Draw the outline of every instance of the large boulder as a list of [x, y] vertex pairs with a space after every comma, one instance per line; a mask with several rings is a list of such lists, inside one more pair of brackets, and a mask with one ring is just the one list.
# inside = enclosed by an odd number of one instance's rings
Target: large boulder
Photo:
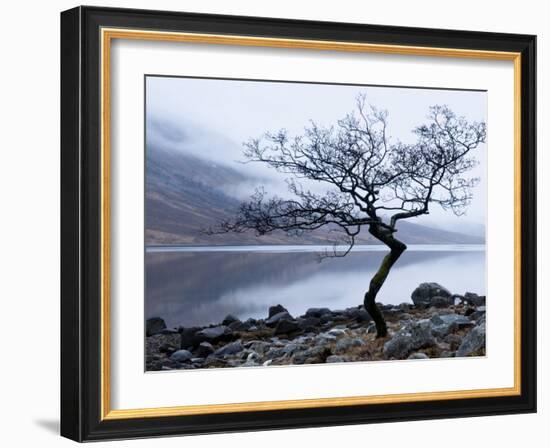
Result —
[[283, 334], [289, 334], [297, 331], [301, 329], [297, 321], [288, 319], [282, 319], [277, 322], [277, 323], [274, 334], [276, 335]]
[[354, 319], [358, 322], [360, 323], [367, 322], [371, 321], [372, 319], [369, 313], [362, 307], [356, 307], [354, 308], [350, 308], [346, 309], [346, 314], [350, 319]]
[[465, 316], [453, 313], [449, 314], [443, 315], [434, 315], [430, 320], [433, 326], [432, 330], [432, 334], [440, 338], [443, 338], [449, 334], [461, 329], [466, 328], [472, 327], [474, 324], [470, 319]]
[[289, 320], [293, 320], [293, 317], [287, 312], [289, 311], [282, 311], [272, 316], [265, 321], [265, 324], [270, 327], [275, 327], [279, 321], [284, 319]]
[[187, 350], [181, 349], [176, 351], [170, 356], [170, 360], [177, 362], [186, 362], [192, 359], [193, 357], [192, 353]]
[[238, 340], [225, 345], [218, 349], [213, 352], [214, 356], [218, 357], [222, 357], [228, 355], [234, 355], [244, 350], [244, 346], [242, 344], [240, 340]]
[[435, 297], [437, 303], [441, 303], [442, 299], [448, 299], [450, 305], [452, 304], [451, 293], [444, 287], [437, 283], [422, 283], [412, 292], [411, 298], [415, 306], [420, 307], [428, 307], [432, 306], [432, 301]]
[[280, 304], [276, 305], [269, 307], [268, 314], [268, 319], [279, 313], [284, 312], [288, 312], [288, 310]]
[[223, 319], [222, 324], [223, 325], [229, 326], [231, 324], [236, 322], [240, 322], [240, 320], [235, 316], [231, 314], [229, 314]]
[[196, 353], [198, 357], [205, 358], [207, 357], [214, 352], [214, 349], [211, 343], [204, 341], [206, 342], [201, 342], [198, 347]]
[[486, 334], [486, 328], [484, 323], [472, 329], [463, 339], [461, 344], [456, 352], [456, 357], [462, 357], [476, 355], [480, 350], [485, 348]]
[[182, 327], [180, 330], [180, 338], [181, 336], [180, 348], [185, 349], [193, 348], [197, 346], [201, 341], [200, 337], [196, 336], [196, 333], [200, 331], [202, 327], [190, 327], [186, 328]]
[[464, 297], [464, 302], [465, 302], [476, 307], [483, 306], [487, 305], [486, 304], [486, 298], [485, 296], [481, 296], [475, 293], [470, 292], [466, 292], [463, 297]]
[[428, 320], [419, 320], [421, 321], [411, 322], [406, 325], [400, 330], [388, 341], [384, 344], [383, 353], [386, 359], [406, 359], [408, 355], [417, 350], [424, 348], [430, 347], [436, 344], [436, 340], [432, 334], [432, 323]]
[[154, 317], [146, 320], [146, 336], [153, 336], [153, 335], [161, 333], [163, 330], [167, 328], [165, 322], [162, 318], [158, 317]]
[[335, 346], [334, 351], [335, 354], [341, 354], [346, 352], [355, 347], [360, 347], [366, 344], [361, 338], [356, 337], [354, 338], [342, 338], [338, 340]]
[[320, 318], [325, 315], [330, 314], [331, 314], [331, 310], [328, 308], [310, 308], [305, 312], [305, 317], [311, 317]]
[[321, 322], [319, 318], [311, 317], [307, 317], [305, 318], [299, 318], [297, 322], [300, 329], [306, 331], [316, 331]]
[[224, 325], [220, 325], [218, 326], [205, 328], [195, 333], [197, 343], [206, 341], [211, 343], [215, 343], [226, 340], [230, 340], [233, 334], [232, 330], [228, 327]]

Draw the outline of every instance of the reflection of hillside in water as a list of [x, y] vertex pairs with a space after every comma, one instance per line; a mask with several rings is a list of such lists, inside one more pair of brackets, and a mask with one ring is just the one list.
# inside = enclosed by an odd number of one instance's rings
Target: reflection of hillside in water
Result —
[[[162, 316], [169, 326], [184, 325], [202, 325], [219, 322], [228, 312], [244, 319], [251, 317], [264, 317], [269, 306], [278, 303], [284, 304], [292, 314], [302, 314], [308, 307], [325, 306], [335, 309], [358, 305], [371, 277], [379, 265], [384, 252], [367, 252], [351, 253], [346, 258], [326, 259], [320, 264], [316, 253], [209, 253], [194, 252], [190, 253], [146, 253], [146, 317]], [[386, 303], [398, 303], [410, 300], [410, 292], [420, 283], [426, 281], [437, 281], [454, 292], [462, 293], [469, 290], [485, 294], [485, 257], [483, 252], [419, 252], [411, 251], [405, 253], [393, 268], [387, 281], [379, 295], [379, 301]]]

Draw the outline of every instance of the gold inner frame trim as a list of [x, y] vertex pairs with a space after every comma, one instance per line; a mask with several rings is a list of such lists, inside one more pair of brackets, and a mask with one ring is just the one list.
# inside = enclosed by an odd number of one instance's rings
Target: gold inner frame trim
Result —
[[[191, 33], [149, 31], [134, 29], [102, 28], [101, 33], [101, 230], [101, 382], [101, 420], [107, 420], [260, 411], [391, 403], [510, 396], [521, 394], [521, 262], [521, 110], [521, 53], [448, 48], [409, 46], [314, 40], [271, 38]], [[111, 409], [110, 328], [110, 145], [110, 52], [112, 39], [120, 39], [246, 46], [388, 54], [433, 57], [451, 57], [477, 59], [513, 61], [514, 65], [514, 280], [514, 386], [506, 388], [413, 393], [290, 400], [204, 405], [126, 409]]]

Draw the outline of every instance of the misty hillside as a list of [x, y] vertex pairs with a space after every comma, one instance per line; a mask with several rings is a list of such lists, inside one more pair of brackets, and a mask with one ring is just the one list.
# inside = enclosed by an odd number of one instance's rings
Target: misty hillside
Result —
[[[178, 244], [202, 245], [279, 244], [330, 244], [334, 242], [335, 234], [323, 229], [298, 237], [289, 236], [283, 233], [258, 237], [251, 233], [208, 235], [201, 233], [201, 229], [216, 225], [221, 219], [231, 217], [241, 202], [227, 193], [243, 183], [250, 186], [251, 194], [255, 185], [261, 185], [261, 180], [248, 177], [238, 171], [227, 166], [206, 161], [194, 156], [172, 150], [166, 150], [154, 145], [148, 145], [146, 159], [146, 201], [145, 205], [146, 245]], [[484, 238], [428, 227], [408, 221], [401, 221], [398, 228], [398, 237], [407, 244], [484, 244]], [[379, 243], [365, 231], [363, 236], [357, 238], [357, 244], [368, 244]]]

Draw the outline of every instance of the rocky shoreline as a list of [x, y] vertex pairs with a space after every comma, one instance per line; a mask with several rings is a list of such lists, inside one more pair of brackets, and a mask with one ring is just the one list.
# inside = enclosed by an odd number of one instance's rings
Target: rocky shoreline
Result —
[[265, 319], [249, 319], [242, 321], [229, 314], [221, 323], [204, 327], [178, 328], [168, 329], [160, 316], [146, 320], [146, 371], [185, 369], [265, 366], [386, 360], [442, 358], [485, 355], [485, 297], [473, 293], [453, 294], [438, 283], [422, 283], [411, 294], [412, 302], [398, 305], [379, 305], [388, 325], [388, 337], [376, 338], [376, 328], [370, 316], [362, 306], [338, 310], [331, 310], [327, 308], [309, 308], [303, 316], [293, 317], [281, 304], [270, 307]]

